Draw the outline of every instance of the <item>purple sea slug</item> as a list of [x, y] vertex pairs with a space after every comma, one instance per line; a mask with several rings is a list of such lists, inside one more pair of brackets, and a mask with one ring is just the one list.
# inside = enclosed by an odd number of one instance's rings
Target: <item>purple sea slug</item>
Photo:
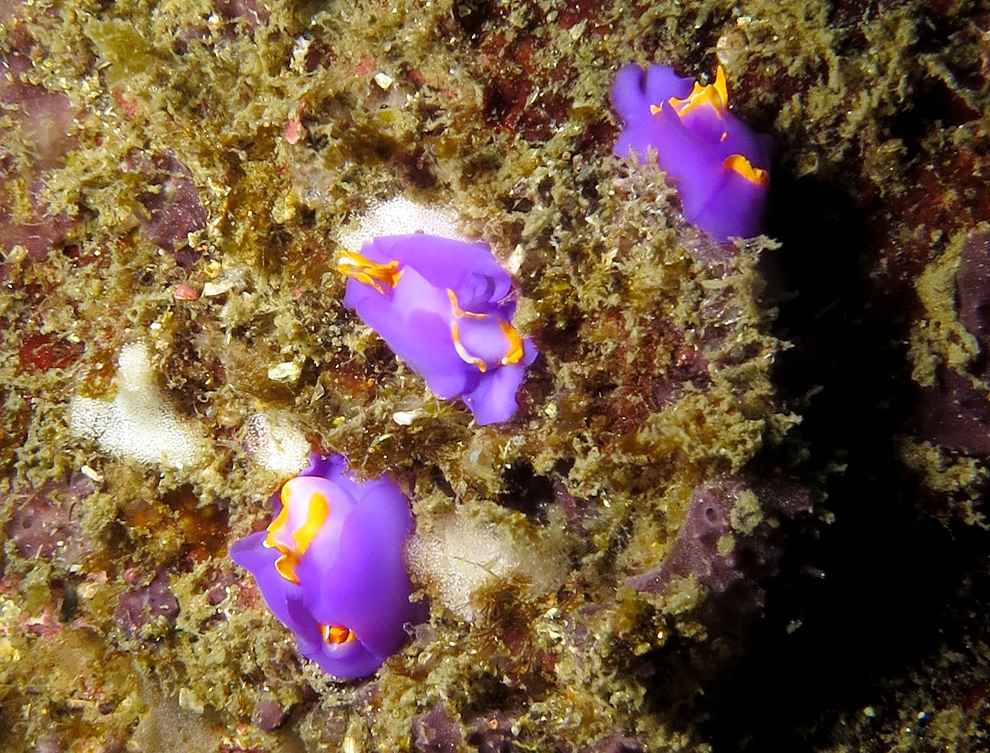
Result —
[[674, 182], [682, 201], [684, 217], [722, 243], [732, 236], [749, 238], [762, 232], [774, 143], [770, 135], [754, 133], [730, 112], [724, 70], [719, 66], [714, 84], [702, 86], [688, 78], [678, 77], [670, 67], [651, 65], [647, 70], [633, 63], [619, 70], [610, 94], [613, 107], [625, 123], [614, 149], [616, 156], [625, 157], [631, 149], [642, 163], [648, 161], [648, 149], [655, 149], [658, 164]]
[[276, 515], [267, 529], [233, 544], [229, 552], [234, 561], [251, 572], [274, 615], [295, 634], [301, 653], [329, 674], [340, 679], [358, 679], [373, 672], [406, 641], [405, 624], [424, 620], [425, 605], [410, 602], [412, 586], [403, 562], [403, 542], [415, 527], [406, 499], [396, 485], [386, 478], [359, 483], [345, 469], [344, 457], [311, 455], [309, 467], [285, 483], [272, 500]]
[[516, 392], [537, 351], [531, 339], [521, 337], [512, 323], [516, 303], [511, 298], [511, 276], [498, 264], [485, 243], [470, 243], [422, 234], [380, 237], [364, 244], [360, 253], [343, 250], [337, 270], [348, 278], [344, 303], [384, 339], [391, 349], [424, 378], [434, 394], [446, 399], [462, 398], [480, 425], [509, 421], [517, 411]]

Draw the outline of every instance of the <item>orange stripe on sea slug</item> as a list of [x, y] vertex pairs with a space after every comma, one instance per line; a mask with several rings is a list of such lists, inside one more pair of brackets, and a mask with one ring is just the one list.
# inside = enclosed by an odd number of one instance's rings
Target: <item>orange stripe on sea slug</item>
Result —
[[701, 86], [698, 82], [694, 82], [694, 89], [685, 99], [671, 98], [668, 101], [677, 113], [681, 117], [697, 107], [708, 105], [720, 115], [724, 115], [728, 108], [728, 97], [726, 79], [724, 70], [721, 65], [717, 67], [716, 79], [714, 83], [706, 86]]
[[397, 286], [402, 274], [398, 261], [394, 260], [386, 264], [376, 263], [358, 253], [342, 249], [337, 268], [338, 273], [375, 288], [379, 292], [385, 295], [386, 289], [390, 292]]
[[328, 500], [322, 494], [315, 492], [310, 495], [306, 519], [304, 523], [292, 534], [298, 548], [298, 555], [303, 556], [315, 537], [325, 523], [330, 513], [330, 506]]
[[333, 645], [338, 645], [356, 640], [355, 634], [348, 628], [338, 625], [319, 625], [322, 638], [325, 643]]
[[739, 174], [755, 185], [764, 186], [769, 185], [770, 177], [768, 171], [758, 168], [754, 168], [746, 157], [740, 154], [735, 154], [726, 158], [723, 163], [723, 167]]

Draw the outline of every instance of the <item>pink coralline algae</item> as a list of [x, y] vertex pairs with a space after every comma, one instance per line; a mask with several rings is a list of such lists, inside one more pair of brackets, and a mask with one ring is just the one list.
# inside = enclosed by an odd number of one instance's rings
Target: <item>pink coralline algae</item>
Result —
[[418, 753], [443, 753], [456, 751], [463, 748], [463, 736], [460, 728], [445, 705], [440, 704], [415, 717], [411, 721], [411, 728], [414, 745], [414, 750]]
[[76, 143], [77, 113], [66, 94], [29, 83], [34, 73], [33, 55], [45, 55], [42, 45], [27, 33], [24, 25], [15, 21], [18, 3], [0, 9], [0, 26], [9, 30], [5, 39], [7, 50], [0, 52], [0, 134], [8, 143], [18, 143], [18, 150], [4, 149], [0, 152], [0, 253], [5, 255], [16, 246], [22, 246], [32, 261], [45, 261], [51, 248], [68, 243], [79, 221], [67, 212], [52, 213], [42, 197], [47, 173], [63, 165], [66, 157]]
[[173, 625], [179, 613], [178, 602], [170, 589], [167, 575], [163, 572], [158, 574], [147, 586], [134, 588], [122, 594], [114, 615], [114, 620], [126, 637], [131, 638], [138, 634], [142, 627], [163, 618], [168, 625]]
[[141, 230], [148, 239], [163, 249], [174, 251], [187, 245], [187, 235], [206, 227], [207, 214], [200, 200], [198, 191], [190, 171], [171, 150], [149, 156], [134, 152], [128, 156], [129, 166], [133, 166], [148, 182], [150, 190], [137, 197], [146, 212], [138, 220]]
[[301, 653], [334, 677], [354, 680], [371, 674], [406, 641], [405, 625], [425, 619], [423, 604], [410, 602], [412, 586], [403, 561], [403, 541], [413, 532], [413, 520], [405, 497], [394, 483], [386, 478], [359, 483], [346, 470], [342, 456], [324, 457], [311, 454], [309, 467], [284, 484], [279, 494], [272, 498], [275, 516], [268, 528], [233, 544], [229, 552], [234, 561], [251, 572], [272, 613], [295, 634]]
[[670, 67], [652, 65], [646, 70], [632, 63], [617, 73], [611, 92], [611, 102], [625, 125], [614, 148], [615, 155], [623, 158], [632, 150], [641, 163], [648, 162], [650, 149], [655, 150], [658, 164], [675, 184], [682, 202], [684, 217], [722, 243], [732, 236], [747, 238], [759, 235], [762, 231], [774, 144], [770, 135], [754, 133], [728, 110], [728, 95], [724, 71], [719, 66], [714, 84], [702, 86], [688, 78], [678, 77]]
[[94, 490], [92, 482], [79, 473], [64, 483], [48, 483], [36, 490], [10, 495], [8, 506], [9, 517], [3, 525], [3, 534], [17, 556], [26, 560], [41, 559], [66, 569], [78, 569], [93, 551], [93, 542], [82, 534], [82, 521], [86, 508], [84, 501]]
[[432, 392], [445, 399], [462, 398], [479, 425], [509, 421], [517, 412], [516, 392], [537, 352], [531, 339], [521, 337], [512, 323], [516, 303], [511, 299], [511, 277], [495, 260], [487, 245], [418, 234], [377, 238], [363, 245], [360, 253], [343, 250], [338, 269], [348, 279], [344, 303], [384, 339], [390, 348], [425, 379]]
[[793, 519], [811, 511], [814, 501], [812, 491], [795, 480], [777, 474], [767, 476], [744, 474], [737, 477], [711, 479], [694, 490], [686, 515], [670, 553], [658, 569], [629, 579], [627, 584], [639, 591], [661, 594], [674, 577], [692, 577], [712, 593], [707, 606], [707, 616], [712, 626], [739, 629], [763, 614], [766, 582], [777, 574], [783, 553], [783, 535], [778, 524], [783, 520]]
[[970, 367], [970, 373], [962, 373], [950, 368], [939, 369], [939, 385], [923, 389], [917, 402], [917, 410], [921, 433], [924, 437], [949, 449], [973, 456], [990, 455], [990, 394], [984, 386], [990, 378], [990, 296], [990, 231], [977, 231], [970, 234], [964, 242], [956, 275], [958, 320], [980, 345], [980, 356]]

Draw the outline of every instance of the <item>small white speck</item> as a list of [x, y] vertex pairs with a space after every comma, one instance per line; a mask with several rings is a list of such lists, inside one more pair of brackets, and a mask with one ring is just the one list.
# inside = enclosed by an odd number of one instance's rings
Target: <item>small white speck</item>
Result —
[[302, 369], [302, 363], [298, 361], [289, 361], [272, 366], [267, 370], [267, 375], [270, 380], [281, 383], [294, 383], [299, 379]]
[[88, 478], [97, 483], [103, 483], [104, 478], [101, 474], [89, 466], [84, 464], [80, 469], [80, 472]]
[[410, 411], [399, 411], [394, 413], [392, 417], [395, 423], [402, 426], [409, 426], [417, 419], [426, 415], [422, 408]]

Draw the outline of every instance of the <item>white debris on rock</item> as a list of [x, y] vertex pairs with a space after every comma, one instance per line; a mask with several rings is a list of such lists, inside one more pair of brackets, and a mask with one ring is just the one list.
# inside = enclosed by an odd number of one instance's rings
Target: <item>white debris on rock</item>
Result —
[[239, 291], [245, 289], [247, 282], [246, 274], [244, 270], [239, 268], [229, 268], [220, 271], [217, 277], [213, 280], [208, 281], [203, 285], [202, 294], [206, 298], [219, 296], [231, 291]]
[[395, 423], [402, 426], [411, 426], [416, 420], [427, 416], [426, 410], [419, 408], [418, 409], [406, 411], [398, 411], [393, 413], [392, 418]]
[[429, 595], [462, 619], [471, 623], [478, 618], [477, 605], [471, 596], [480, 589], [494, 584], [497, 580], [512, 576], [528, 582], [528, 590], [534, 594], [545, 593], [558, 587], [565, 571], [565, 561], [559, 550], [534, 536], [527, 536], [495, 522], [451, 514], [434, 521], [431, 532], [413, 535], [408, 541], [406, 551], [407, 563], [417, 581], [424, 584]]
[[285, 411], [266, 411], [253, 414], [247, 419], [247, 434], [244, 441], [246, 449], [257, 463], [269, 471], [286, 475], [294, 475], [307, 466], [310, 445], [304, 433]]
[[373, 78], [374, 82], [384, 91], [388, 90], [394, 81], [394, 78], [390, 76], [383, 71], [379, 71]]
[[357, 219], [351, 228], [342, 232], [338, 238], [340, 245], [347, 250], [358, 252], [363, 244], [377, 237], [418, 233], [425, 233], [434, 236], [463, 241], [470, 240], [459, 229], [457, 216], [450, 211], [416, 203], [402, 197], [397, 197], [388, 201], [374, 205], [366, 214]]
[[300, 359], [276, 364], [268, 368], [267, 375], [269, 379], [276, 382], [289, 384], [294, 383], [301, 377], [303, 363]]
[[148, 345], [142, 341], [123, 346], [119, 355], [117, 372], [115, 378], [116, 396], [111, 402], [79, 396], [71, 398], [69, 408], [69, 429], [77, 435], [95, 440], [103, 451], [118, 457], [130, 457], [140, 462], [180, 468], [209, 462], [211, 447], [202, 428], [198, 424], [179, 416], [163, 395], [159, 387]]

